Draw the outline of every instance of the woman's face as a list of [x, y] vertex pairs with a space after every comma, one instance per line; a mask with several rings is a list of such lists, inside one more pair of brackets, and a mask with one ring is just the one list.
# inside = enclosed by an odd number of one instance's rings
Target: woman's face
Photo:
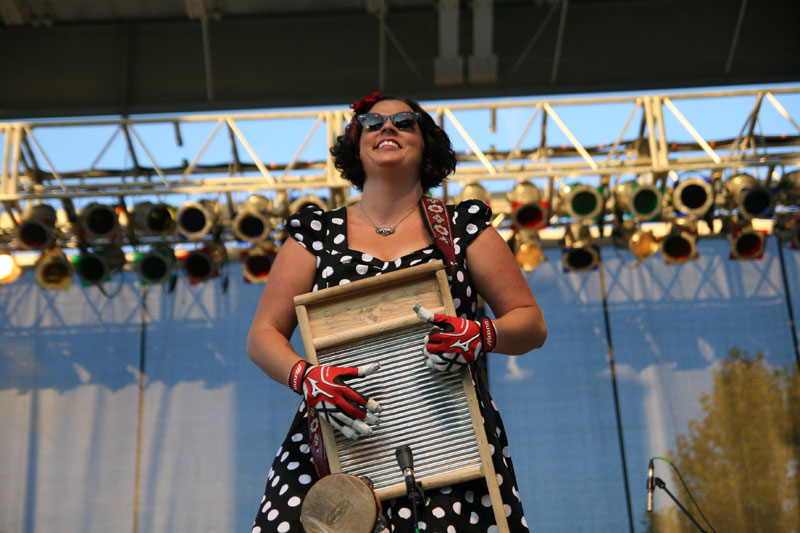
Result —
[[[388, 118], [379, 130], [373, 132], [363, 129], [360, 137], [359, 152], [364, 170], [367, 177], [373, 172], [389, 168], [409, 168], [418, 170], [421, 164], [424, 150], [424, 144], [419, 124], [415, 124], [412, 130], [399, 130]], [[389, 116], [402, 111], [413, 111], [407, 104], [398, 100], [384, 100], [374, 105], [369, 112], [376, 113]]]

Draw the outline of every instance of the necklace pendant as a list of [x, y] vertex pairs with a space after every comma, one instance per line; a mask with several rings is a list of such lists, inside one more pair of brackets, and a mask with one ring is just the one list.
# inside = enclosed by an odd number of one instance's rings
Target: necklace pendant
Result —
[[395, 227], [389, 226], [375, 226], [375, 231], [380, 235], [385, 237], [390, 235], [394, 233], [395, 231]]

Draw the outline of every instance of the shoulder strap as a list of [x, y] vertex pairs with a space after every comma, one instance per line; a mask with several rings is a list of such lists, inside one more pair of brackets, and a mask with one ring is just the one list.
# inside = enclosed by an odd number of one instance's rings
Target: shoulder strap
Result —
[[420, 201], [426, 224], [426, 226], [431, 234], [435, 243], [445, 258], [445, 268], [448, 274], [454, 275], [457, 267], [454, 244], [451, 228], [449, 214], [445, 203], [438, 199], [423, 194]]

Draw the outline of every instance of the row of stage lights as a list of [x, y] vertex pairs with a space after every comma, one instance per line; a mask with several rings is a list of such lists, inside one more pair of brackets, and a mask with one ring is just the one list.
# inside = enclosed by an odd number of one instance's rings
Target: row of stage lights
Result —
[[[565, 185], [549, 202], [532, 182], [520, 181], [507, 195], [511, 224], [509, 241], [522, 268], [530, 272], [545, 259], [541, 248], [543, 237], [554, 227], [559, 229], [563, 271], [584, 272], [597, 267], [604, 224], [611, 224], [611, 244], [631, 251], [639, 262], [660, 251], [667, 264], [679, 264], [697, 258], [697, 240], [701, 223], [713, 228], [715, 220], [730, 241], [730, 258], [750, 260], [763, 256], [766, 233], [753, 225], [756, 220], [773, 219], [773, 233], [796, 248], [800, 245], [800, 223], [797, 216], [800, 205], [800, 170], [786, 173], [774, 188], [749, 174], [736, 174], [727, 179], [686, 176], [670, 189], [628, 180], [609, 189], [582, 184]], [[229, 259], [224, 234], [229, 227], [234, 239], [246, 243], [239, 253], [244, 279], [255, 284], [266, 280], [279, 244], [286, 237], [281, 225], [285, 217], [310, 204], [328, 210], [327, 202], [315, 196], [303, 196], [292, 201], [282, 191], [272, 200], [255, 194], [225, 217], [219, 203], [209, 200], [188, 201], [178, 208], [162, 203], [142, 202], [129, 211], [122, 205], [89, 204], [65, 224], [58, 224], [56, 210], [48, 204], [31, 205], [14, 228], [12, 240], [18, 250], [41, 252], [34, 264], [36, 283], [47, 289], [67, 289], [76, 273], [83, 285], [100, 285], [131, 261], [143, 285], [154, 285], [175, 279], [175, 271], [180, 269], [191, 284], [215, 278]], [[0, 249], [0, 284], [14, 282], [22, 272], [7, 244], [5, 252]], [[493, 196], [477, 182], [464, 187], [456, 200], [475, 198], [491, 204]], [[63, 250], [72, 235], [80, 252], [67, 257]], [[130, 257], [121, 248], [125, 238], [136, 251]], [[175, 249], [175, 244], [193, 242], [194, 250]], [[660, 224], [666, 229], [658, 237], [651, 227]]]
[[[800, 223], [798, 219], [800, 204], [800, 170], [785, 173], [775, 187], [746, 173], [735, 174], [723, 181], [720, 177], [685, 176], [672, 188], [630, 181], [620, 183], [612, 189], [581, 184], [564, 185], [550, 203], [535, 185], [527, 181], [518, 182], [508, 195], [514, 250], [520, 266], [527, 271], [535, 269], [544, 259], [540, 238], [553, 223], [564, 229], [559, 240], [562, 247], [562, 267], [564, 271], [583, 272], [596, 268], [600, 258], [598, 245], [605, 225], [611, 225], [610, 243], [617, 248], [629, 249], [639, 263], [660, 251], [666, 264], [680, 264], [697, 258], [697, 239], [702, 225], [709, 229], [708, 233], [722, 233], [729, 238], [731, 259], [752, 260], [762, 258], [766, 242], [766, 232], [758, 221], [773, 219], [772, 231], [779, 239], [790, 243], [793, 248], [800, 248]], [[490, 194], [478, 183], [465, 187], [460, 196], [490, 201]], [[659, 226], [663, 229], [658, 234], [654, 229]]]
[[[239, 253], [244, 278], [251, 283], [265, 282], [277, 250], [277, 244], [283, 240], [282, 222], [289, 215], [310, 204], [327, 210], [325, 201], [313, 196], [303, 196], [290, 202], [285, 192], [280, 192], [274, 200], [255, 194], [238, 207], [235, 215], [226, 221], [223, 208], [218, 202], [206, 199], [189, 201], [176, 208], [164, 203], [141, 202], [128, 212], [123, 206], [91, 203], [64, 224], [59, 224], [56, 210], [51, 205], [41, 204], [28, 208], [14, 230], [13, 240], [20, 251], [41, 252], [33, 265], [36, 283], [47, 289], [67, 289], [76, 274], [83, 286], [100, 285], [131, 262], [142, 285], [154, 285], [174, 280], [177, 270], [181, 270], [190, 284], [200, 283], [217, 276], [229, 259], [229, 251], [223, 242], [233, 240], [246, 243]], [[4, 254], [0, 249], [0, 284], [11, 283], [20, 277], [22, 269], [7, 248]], [[80, 252], [69, 256], [63, 252], [71, 234]], [[125, 239], [137, 251], [127, 255], [123, 249]], [[188, 242], [195, 247], [190, 250], [175, 247]], [[233, 233], [232, 237], [224, 235], [228, 226]]]

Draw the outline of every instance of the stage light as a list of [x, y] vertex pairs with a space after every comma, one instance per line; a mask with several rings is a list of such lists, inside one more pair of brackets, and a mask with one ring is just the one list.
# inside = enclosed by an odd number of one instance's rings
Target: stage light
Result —
[[471, 199], [479, 200], [487, 204], [487, 205], [491, 203], [491, 195], [480, 183], [470, 183], [465, 185], [457, 197], [455, 202], [459, 203]]
[[800, 216], [795, 212], [789, 212], [785, 213], [780, 213], [776, 214], [774, 222], [773, 232], [778, 239], [782, 242], [788, 242], [794, 250], [800, 248]]
[[263, 196], [253, 195], [240, 205], [238, 212], [232, 223], [232, 229], [237, 238], [244, 241], [252, 243], [257, 243], [266, 239], [272, 227], [271, 216], [271, 206], [269, 200]]
[[116, 234], [118, 227], [118, 218], [114, 207], [96, 203], [91, 203], [82, 210], [79, 219], [79, 224], [85, 238], [91, 242], [101, 239], [113, 239]]
[[242, 253], [242, 272], [245, 280], [251, 283], [265, 283], [272, 266], [276, 253], [274, 246], [266, 243], [262, 243], [245, 252]]
[[515, 256], [518, 263], [525, 272], [529, 272], [534, 270], [546, 259], [544, 255], [539, 241], [538, 232], [534, 229], [522, 228], [514, 236], [515, 252]]
[[73, 274], [73, 269], [62, 250], [55, 249], [44, 251], [35, 264], [35, 282], [44, 289], [53, 290], [59, 289], [66, 290], [69, 286], [72, 280]]
[[227, 258], [227, 253], [224, 245], [215, 241], [191, 251], [179, 260], [180, 267], [190, 284], [200, 283], [218, 275], [219, 270], [225, 262]]
[[13, 255], [6, 251], [0, 251], [0, 285], [6, 285], [14, 282], [22, 275], [22, 269], [17, 262]]
[[573, 184], [562, 188], [560, 192], [560, 205], [562, 213], [569, 217], [582, 221], [589, 220], [599, 216], [602, 211], [604, 203], [603, 193], [597, 188], [588, 185], [580, 184]]
[[729, 236], [730, 242], [730, 259], [751, 260], [762, 259], [765, 248], [765, 233], [755, 230], [749, 223], [747, 225], [734, 229]]
[[779, 202], [785, 206], [800, 206], [800, 170], [795, 170], [791, 172], [785, 173], [779, 182], [778, 187], [778, 194]]
[[769, 189], [763, 186], [759, 180], [749, 174], [741, 173], [732, 176], [725, 181], [726, 199], [727, 206], [730, 210], [737, 209], [739, 214], [745, 219], [770, 217], [773, 206], [773, 194]]
[[82, 253], [74, 259], [74, 269], [80, 280], [83, 285], [88, 286], [98, 285], [108, 280], [111, 275], [120, 271], [126, 262], [125, 255], [120, 246], [116, 245], [107, 245]]
[[640, 184], [634, 181], [629, 181], [618, 184], [614, 189], [614, 203], [615, 209], [619, 215], [629, 214], [636, 221], [651, 221], [657, 218], [661, 214], [663, 197], [661, 192], [656, 186], [645, 184]]
[[631, 251], [637, 259], [637, 263], [647, 259], [658, 251], [659, 245], [658, 240], [651, 231], [638, 227], [636, 222], [632, 220], [625, 220], [622, 223], [615, 225], [612, 231], [612, 238], [616, 247], [621, 248], [625, 248]]
[[162, 203], [143, 202], [135, 205], [132, 217], [132, 222], [135, 230], [142, 235], [156, 235], [163, 236], [173, 234], [176, 229], [175, 211], [173, 207]]
[[600, 257], [598, 248], [594, 244], [589, 229], [582, 223], [578, 222], [569, 224], [564, 238], [565, 246], [562, 250], [562, 269], [566, 272], [586, 272], [598, 267]]
[[199, 240], [203, 238], [211, 232], [217, 227], [220, 216], [220, 208], [216, 201], [204, 199], [197, 201], [189, 201], [185, 203], [179, 208], [176, 216], [178, 232], [190, 240]]
[[676, 210], [688, 216], [703, 217], [712, 206], [714, 201], [714, 194], [712, 186], [707, 180], [697, 177], [690, 177], [681, 180], [675, 187], [672, 194], [672, 203]]
[[137, 255], [135, 263], [135, 266], [141, 285], [151, 285], [163, 283], [173, 276], [173, 271], [177, 263], [174, 251], [168, 245], [155, 245], [146, 253]]
[[17, 240], [22, 247], [28, 250], [43, 250], [50, 247], [53, 243], [55, 236], [56, 210], [53, 207], [45, 204], [41, 204], [30, 207], [24, 214], [22, 222], [17, 227], [15, 232]]
[[324, 200], [312, 195], [304, 195], [292, 200], [289, 206], [289, 214], [294, 214], [306, 207], [311, 206], [316, 207], [325, 212], [328, 208], [327, 204]]
[[511, 206], [511, 217], [512, 223], [517, 230], [522, 228], [533, 229], [542, 227], [546, 222], [546, 211], [541, 202], [541, 195], [539, 189], [533, 184], [527, 181], [523, 181], [517, 183], [512, 190], [507, 196]]
[[279, 191], [272, 203], [272, 215], [281, 223], [289, 216], [290, 212], [289, 208], [290, 202], [286, 191]]
[[660, 250], [666, 264], [680, 264], [697, 258], [696, 234], [696, 228], [693, 222], [686, 219], [679, 219], [673, 223], [667, 235], [662, 240], [660, 246]]

